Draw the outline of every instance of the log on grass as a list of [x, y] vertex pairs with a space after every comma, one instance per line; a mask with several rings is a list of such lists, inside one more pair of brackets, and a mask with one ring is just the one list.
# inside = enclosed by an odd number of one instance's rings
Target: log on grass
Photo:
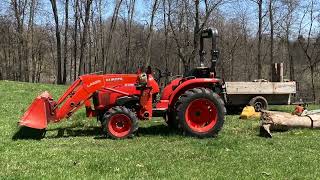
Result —
[[291, 128], [320, 128], [320, 114], [313, 114], [305, 116], [291, 115], [293, 114], [283, 112], [273, 111], [265, 111], [261, 114], [260, 135], [262, 136], [271, 138], [272, 136], [271, 131], [283, 131], [287, 130]]

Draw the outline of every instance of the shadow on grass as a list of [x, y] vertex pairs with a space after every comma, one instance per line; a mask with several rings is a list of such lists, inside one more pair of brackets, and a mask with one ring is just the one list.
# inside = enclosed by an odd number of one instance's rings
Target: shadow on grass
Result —
[[95, 126], [84, 127], [82, 126], [71, 126], [73, 127], [56, 128], [52, 129], [48, 129], [47, 132], [55, 132], [56, 130], [57, 134], [55, 135], [51, 135], [45, 137], [47, 138], [67, 138], [72, 137], [89, 136], [93, 136], [96, 138], [101, 138], [103, 134], [102, 131], [101, 127]]
[[240, 115], [243, 109], [243, 107], [234, 106], [230, 106], [226, 108], [227, 110], [227, 115]]
[[[103, 133], [102, 129], [98, 126], [93, 126], [85, 127], [79, 126], [80, 127], [71, 126], [73, 127], [57, 128], [47, 130], [47, 132], [53, 132], [57, 131], [57, 135], [49, 135], [45, 137], [49, 139], [58, 138], [80, 137], [82, 136], [94, 136], [95, 139], [105, 139], [106, 137]], [[152, 125], [154, 126], [146, 127], [140, 127], [136, 133], [136, 136], [152, 135], [157, 136], [169, 136], [178, 135], [182, 134], [178, 132], [178, 131], [168, 127], [165, 125]]]
[[267, 110], [269, 111], [275, 111], [284, 112], [291, 113], [294, 109], [295, 108], [289, 109], [287, 109], [283, 108], [283, 109], [276, 107], [272, 107]]
[[12, 140], [27, 139], [39, 140], [43, 138], [44, 138], [46, 131], [45, 129], [35, 129], [23, 126], [19, 127], [18, 127], [14, 134], [13, 133]]
[[140, 127], [138, 130], [137, 135], [140, 136], [147, 135], [164, 136], [168, 136], [181, 135], [181, 133], [177, 130], [169, 127], [163, 124], [158, 124], [160, 125], [155, 125], [148, 127]]

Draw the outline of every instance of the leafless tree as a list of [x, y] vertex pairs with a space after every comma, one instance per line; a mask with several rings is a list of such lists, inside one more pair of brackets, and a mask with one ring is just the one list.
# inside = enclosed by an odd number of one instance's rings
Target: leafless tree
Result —
[[262, 78], [262, 40], [263, 22], [263, 17], [264, 19], [263, 10], [263, 0], [250, 0], [253, 2], [257, 4], [258, 10], [258, 29], [257, 34], [258, 38], [257, 47], [257, 71], [258, 73], [257, 78], [260, 79]]
[[85, 71], [84, 58], [84, 53], [87, 41], [88, 30], [89, 20], [90, 11], [91, 5], [93, 0], [86, 0], [85, 7], [85, 18], [83, 26], [83, 32], [81, 38], [81, 40], [80, 45], [81, 43], [80, 49], [79, 66], [78, 74], [79, 76], [83, 74], [86, 70]]
[[[208, 27], [216, 27], [219, 31], [219, 38], [220, 60], [217, 65], [218, 74], [227, 81], [250, 81], [256, 78], [267, 78], [271, 62], [283, 62], [287, 64], [285, 70], [291, 80], [297, 80], [300, 90], [314, 99], [320, 96], [318, 91], [319, 87], [320, 40], [319, 36], [320, 4], [317, 0], [304, 1], [298, 0], [158, 0], [139, 2], [135, 0], [50, 0], [51, 8], [49, 12], [44, 0], [8, 0], [2, 2], [3, 8], [0, 12], [0, 79], [53, 83], [69, 83], [75, 80], [77, 76], [95, 71], [104, 71], [104, 73], [123, 73], [134, 72], [138, 66], [145, 66], [150, 65], [161, 70], [163, 74], [182, 74], [198, 64], [199, 40], [201, 30]], [[170, 81], [167, 76], [165, 82]]]
[[[173, 37], [177, 46], [177, 53], [184, 66], [184, 71], [187, 72], [190, 67], [190, 63], [193, 62], [199, 50], [200, 33], [205, 27], [209, 18], [212, 13], [217, 7], [223, 3], [223, 0], [211, 1], [204, 1], [205, 11], [203, 17], [200, 17], [200, 0], [194, 0], [194, 12], [196, 13], [190, 15], [186, 12], [190, 12], [190, 8], [191, 6], [188, 1], [182, 2], [183, 8], [178, 17], [178, 22], [177, 27], [180, 34], [184, 30], [184, 38], [180, 41], [178, 33], [172, 20], [172, 2], [168, 2], [169, 6], [168, 13], [168, 18], [170, 27], [173, 34]], [[193, 45], [190, 50], [190, 44], [189, 40], [190, 36], [189, 34], [190, 22], [188, 16], [194, 16], [193, 41]], [[202, 22], [199, 20], [202, 19]]]
[[59, 18], [57, 9], [57, 5], [56, 0], [50, 0], [54, 17], [55, 23], [55, 29], [56, 41], [57, 63], [57, 69], [56, 78], [57, 84], [61, 84], [63, 83], [61, 73], [62, 72], [61, 69], [61, 38], [59, 24]]
[[283, 0], [282, 3], [284, 12], [283, 17], [281, 20], [281, 23], [279, 23], [282, 29], [284, 30], [285, 34], [286, 47], [288, 56], [289, 68], [289, 76], [291, 80], [295, 80], [295, 74], [293, 58], [292, 49], [290, 41], [290, 36], [292, 35], [293, 27], [295, 21], [294, 16], [295, 11], [297, 10], [298, 4], [298, 0]]
[[157, 9], [158, 9], [158, 4], [159, 6], [158, 0], [153, 0], [153, 3], [152, 8], [150, 21], [148, 31], [146, 40], [147, 42], [147, 44], [145, 56], [145, 65], [148, 66], [150, 65], [151, 61], [151, 46], [153, 33], [153, 29], [154, 21]]
[[270, 60], [270, 79], [273, 79], [272, 74], [272, 69], [274, 61], [274, 1], [276, 0], [269, 0], [268, 4], [269, 16], [270, 33], [270, 52], [269, 56]]
[[19, 67], [18, 71], [15, 72], [15, 79], [22, 81], [23, 81], [24, 77], [24, 73], [23, 73], [25, 65], [23, 62], [24, 60], [24, 55], [23, 51], [25, 42], [24, 41], [24, 21], [26, 12], [27, 4], [27, 0], [21, 1], [15, 0], [11, 0], [11, 5], [14, 12], [14, 16], [16, 21], [16, 29], [19, 41], [18, 48], [18, 67]]
[[[73, 55], [73, 80], [75, 80], [77, 76], [77, 57], [78, 44], [77, 39], [78, 41], [78, 32], [79, 16], [79, 0], [74, 0], [74, 18], [75, 20], [74, 25], [73, 42], [74, 40]], [[70, 78], [71, 76], [71, 67], [70, 69]], [[71, 61], [71, 65], [72, 67], [72, 63]]]
[[[107, 62], [108, 64], [108, 59], [110, 51], [110, 49], [113, 37], [114, 32], [115, 32], [118, 19], [119, 11], [123, 0], [117, 0], [113, 11], [112, 17], [108, 34], [106, 46], [106, 53], [104, 57], [103, 58], [103, 62], [104, 72], [106, 72], [108, 71], [107, 66], [108, 68]], [[112, 67], [114, 67], [113, 65]]]
[[301, 48], [307, 60], [307, 67], [310, 71], [310, 75], [312, 91], [312, 99], [316, 102], [315, 72], [317, 64], [320, 63], [320, 53], [319, 49], [320, 45], [319, 41], [319, 37], [315, 39], [312, 36], [315, 24], [315, 21], [317, 17], [315, 12], [316, 2], [315, 0], [311, 0], [311, 1], [306, 7], [303, 17], [308, 17], [310, 18], [307, 24], [306, 25], [308, 30], [307, 31], [307, 35], [306, 39], [302, 36], [304, 18], [301, 19], [299, 27], [299, 34], [298, 41]]
[[26, 62], [25, 77], [25, 81], [29, 81], [29, 73], [30, 75], [29, 68], [29, 63], [28, 58], [29, 60], [29, 54], [31, 54], [31, 58], [32, 74], [32, 82], [36, 81], [35, 80], [35, 72], [36, 64], [34, 46], [34, 19], [36, 6], [36, 2], [35, 0], [31, 0], [31, 2], [29, 2], [29, 12], [28, 31], [27, 45], [26, 52], [27, 52], [26, 59], [27, 59]]
[[69, 0], [65, 0], [65, 25], [64, 42], [64, 53], [63, 68], [63, 72], [62, 83], [65, 84], [67, 79], [67, 65], [68, 49], [68, 38], [69, 22], [68, 24], [69, 20], [68, 21], [69, 17]]

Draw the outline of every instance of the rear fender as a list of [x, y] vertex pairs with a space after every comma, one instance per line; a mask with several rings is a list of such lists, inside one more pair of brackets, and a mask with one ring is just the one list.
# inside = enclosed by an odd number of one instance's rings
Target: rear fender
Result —
[[172, 93], [169, 100], [169, 108], [172, 108], [179, 97], [181, 95], [186, 91], [190, 89], [199, 87], [212, 88], [214, 84], [220, 83], [220, 81], [219, 79], [209, 78], [197, 78], [195, 79], [191, 79], [184, 82], [179, 85]]

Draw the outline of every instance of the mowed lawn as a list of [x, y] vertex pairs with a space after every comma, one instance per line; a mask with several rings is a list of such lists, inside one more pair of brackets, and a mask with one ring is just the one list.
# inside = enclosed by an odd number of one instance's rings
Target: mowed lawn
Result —
[[[223, 129], [217, 138], [202, 139], [187, 137], [168, 129], [161, 118], [157, 118], [148, 122], [140, 122], [139, 135], [132, 139], [120, 140], [102, 139], [99, 130], [99, 125], [96, 120], [86, 118], [83, 109], [67, 120], [58, 124], [50, 124], [45, 138], [41, 141], [33, 140], [24, 140], [12, 141], [11, 138], [17, 128], [17, 122], [27, 107], [38, 94], [45, 90], [50, 91], [56, 100], [63, 93], [67, 86], [0, 81], [0, 179], [88, 179], [222, 179], [315, 179], [320, 178], [320, 130], [298, 129], [280, 133], [274, 133], [273, 139], [266, 139], [258, 136], [259, 119], [251, 120], [239, 120], [237, 115], [228, 115]], [[291, 111], [293, 106], [271, 107], [280, 110]], [[311, 108], [320, 108], [318, 105]]]

